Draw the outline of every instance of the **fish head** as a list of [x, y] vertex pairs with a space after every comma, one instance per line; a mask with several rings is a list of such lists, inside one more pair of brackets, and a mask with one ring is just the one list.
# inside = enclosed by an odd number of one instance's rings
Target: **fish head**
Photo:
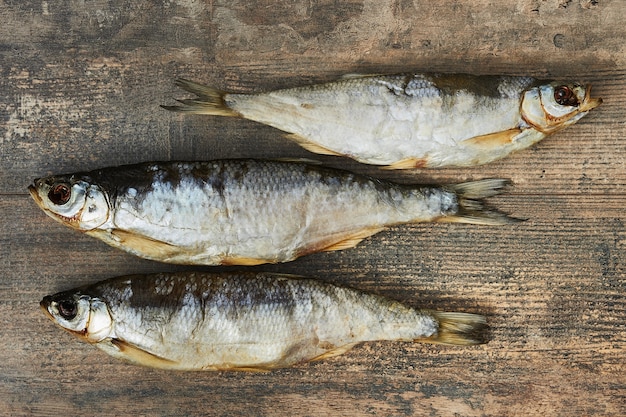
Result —
[[113, 326], [113, 320], [106, 304], [101, 300], [96, 297], [92, 297], [88, 295], [73, 291], [67, 291], [44, 297], [40, 305], [45, 314], [54, 322], [65, 330], [90, 343], [97, 343], [108, 337], [112, 334]]
[[110, 207], [107, 194], [98, 185], [90, 183], [87, 178], [76, 178], [72, 176], [51, 176], [34, 180], [33, 184], [29, 186], [29, 191], [34, 200], [47, 215], [56, 220], [73, 228], [84, 231], [89, 231], [105, 223], [109, 217]]
[[575, 123], [591, 110], [599, 106], [602, 102], [602, 98], [590, 98], [591, 85], [585, 86], [575, 83], [550, 82], [535, 86], [525, 91], [521, 105], [521, 113], [524, 120], [539, 131], [549, 134]]

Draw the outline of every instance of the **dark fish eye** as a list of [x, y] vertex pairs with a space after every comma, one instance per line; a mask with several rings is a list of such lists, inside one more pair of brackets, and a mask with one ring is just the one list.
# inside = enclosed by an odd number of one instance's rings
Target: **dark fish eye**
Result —
[[556, 102], [561, 105], [574, 106], [578, 106], [578, 99], [574, 93], [569, 87], [565, 86], [560, 86], [554, 89], [554, 97]]
[[59, 313], [63, 318], [67, 320], [71, 320], [75, 318], [77, 314], [77, 307], [76, 303], [72, 300], [64, 300], [59, 302], [57, 306]]
[[58, 205], [62, 205], [66, 204], [69, 200], [71, 195], [71, 191], [69, 186], [65, 184], [57, 184], [51, 188], [48, 194], [49, 200], [54, 204]]

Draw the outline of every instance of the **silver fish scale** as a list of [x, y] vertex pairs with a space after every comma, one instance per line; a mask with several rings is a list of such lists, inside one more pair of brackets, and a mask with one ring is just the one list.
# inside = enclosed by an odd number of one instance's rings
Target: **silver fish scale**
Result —
[[411, 96], [420, 97], [437, 96], [441, 94], [440, 90], [430, 81], [419, 75], [414, 75], [406, 85], [404, 92], [407, 95]]
[[431, 97], [437, 97], [441, 96], [441, 92], [432, 81], [421, 75], [399, 76], [375, 77], [371, 79], [377, 85], [383, 85], [396, 95], [401, 96], [405, 96], [418, 98]]
[[[352, 91], [356, 96], [360, 96], [365, 92], [373, 94], [375, 96], [379, 94], [378, 89], [382, 85], [397, 96], [403, 96], [420, 98], [423, 97], [437, 97], [441, 95], [441, 91], [437, 88], [433, 82], [421, 74], [411, 75], [377, 76], [351, 79], [335, 83], [324, 84], [319, 86], [312, 86], [313, 91], [320, 91], [324, 89], [324, 86], [331, 91], [336, 90], [341, 92]], [[320, 98], [326, 97], [320, 94]]]
[[524, 90], [537, 81], [535, 78], [529, 77], [508, 77], [502, 76], [497, 88], [503, 98], [510, 98], [519, 97], [520, 91]]

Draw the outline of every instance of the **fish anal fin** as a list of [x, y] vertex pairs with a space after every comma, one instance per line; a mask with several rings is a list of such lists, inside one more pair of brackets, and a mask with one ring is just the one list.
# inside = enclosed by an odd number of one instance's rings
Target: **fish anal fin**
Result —
[[355, 233], [351, 234], [332, 244], [322, 249], [322, 251], [334, 251], [347, 249], [352, 248], [359, 244], [363, 240], [385, 229], [385, 227], [378, 227], [376, 228], [369, 228], [361, 230]]
[[131, 252], [146, 257], [159, 260], [166, 259], [172, 256], [180, 253], [181, 249], [178, 247], [162, 241], [143, 236], [127, 231], [119, 229], [115, 229], [110, 232], [111, 233], [98, 229], [86, 232], [88, 234], [103, 240], [111, 245]]
[[286, 134], [285, 136], [286, 138], [295, 142], [305, 149], [313, 153], [326, 155], [339, 156], [346, 156], [337, 152], [324, 147], [318, 144], [314, 143], [303, 137], [297, 134]]
[[249, 366], [243, 366], [241, 367], [236, 366], [232, 367], [218, 367], [214, 368], [214, 370], [221, 371], [237, 371], [255, 373], [266, 373], [271, 372], [272, 369], [268, 367], [258, 366], [259, 367]]
[[513, 142], [515, 137], [523, 131], [517, 128], [497, 132], [478, 136], [463, 140], [460, 144], [468, 146], [476, 146], [488, 148], [494, 148], [509, 145]]
[[157, 356], [121, 339], [114, 338], [109, 342], [117, 348], [120, 356], [134, 363], [149, 367], [163, 369], [178, 369], [179, 365], [177, 362]]
[[356, 345], [358, 344], [358, 342], [356, 343], [352, 343], [337, 347], [330, 350], [318, 356], [314, 357], [311, 361], [317, 361], [326, 359], [341, 355], [345, 353], [351, 349]]
[[238, 265], [247, 266], [252, 266], [264, 264], [269, 263], [276, 263], [276, 260], [261, 259], [245, 257], [227, 257], [222, 258], [220, 264], [228, 266]]
[[381, 167], [382, 169], [391, 170], [416, 169], [424, 168], [428, 166], [429, 162], [428, 158], [407, 158], [395, 162], [389, 165]]

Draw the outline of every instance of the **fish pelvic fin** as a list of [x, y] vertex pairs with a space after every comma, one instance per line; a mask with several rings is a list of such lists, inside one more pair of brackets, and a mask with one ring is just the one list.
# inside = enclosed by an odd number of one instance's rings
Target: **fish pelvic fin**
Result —
[[322, 360], [341, 355], [352, 349], [352, 348], [358, 344], [358, 343], [352, 343], [341, 346], [331, 349], [326, 352], [311, 359], [311, 361], [318, 361]]
[[459, 208], [457, 213], [453, 215], [440, 217], [437, 221], [442, 222], [463, 223], [487, 225], [501, 225], [515, 223], [524, 220], [513, 218], [504, 213], [485, 207], [483, 199], [500, 194], [511, 182], [505, 179], [486, 179], [482, 180], [457, 184], [450, 187], [457, 195]]
[[158, 356], [152, 353], [148, 352], [133, 344], [120, 339], [115, 338], [110, 340], [110, 344], [119, 352], [113, 354], [113, 355], [139, 365], [160, 369], [179, 369], [180, 367], [177, 362], [164, 358]]
[[192, 114], [198, 114], [224, 116], [239, 117], [239, 113], [228, 107], [224, 99], [226, 93], [211, 87], [183, 79], [177, 79], [175, 82], [176, 85], [184, 90], [196, 95], [197, 97], [193, 99], [176, 100], [182, 105], [176, 106], [160, 106], [163, 108], [170, 111]]
[[385, 229], [385, 227], [374, 227], [370, 228], [366, 228], [355, 233], [348, 235], [344, 237], [340, 240], [323, 249], [323, 251], [336, 251], [343, 250], [355, 247], [363, 240]]
[[481, 315], [467, 313], [430, 311], [438, 323], [438, 330], [434, 335], [427, 338], [417, 339], [416, 341], [427, 343], [453, 345], [471, 345], [484, 344], [489, 341], [489, 327], [486, 322], [486, 318]]
[[297, 134], [286, 134], [285, 136], [286, 138], [295, 142], [302, 147], [308, 151], [313, 153], [325, 155], [340, 156], [346, 156], [342, 154], [330, 149], [324, 147], [318, 144], [314, 143], [303, 137]]

